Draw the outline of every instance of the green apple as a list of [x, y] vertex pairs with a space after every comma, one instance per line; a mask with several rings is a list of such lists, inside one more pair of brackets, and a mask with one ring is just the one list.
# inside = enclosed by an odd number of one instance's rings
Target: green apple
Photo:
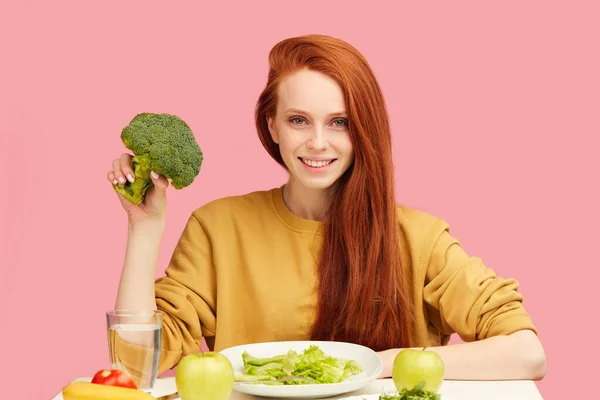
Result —
[[188, 355], [181, 359], [178, 365], [175, 378], [177, 390], [181, 400], [228, 400], [233, 390], [234, 378], [234, 371], [231, 363], [225, 356], [217, 352], [208, 352]]
[[435, 352], [426, 350], [404, 349], [399, 352], [395, 358], [392, 369], [392, 377], [395, 385], [398, 391], [404, 388], [411, 389], [421, 382], [425, 383], [424, 389], [433, 392], [437, 392], [443, 383], [444, 377], [444, 366], [442, 358]]

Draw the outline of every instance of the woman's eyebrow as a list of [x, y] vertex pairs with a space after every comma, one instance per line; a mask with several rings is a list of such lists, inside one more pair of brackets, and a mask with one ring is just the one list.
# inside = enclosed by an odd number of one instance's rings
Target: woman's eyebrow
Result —
[[[309, 115], [311, 114], [307, 112], [299, 109], [293, 108], [288, 109], [284, 112], [289, 113], [295, 113]], [[330, 117], [346, 117], [348, 112], [344, 111], [340, 111], [338, 112], [331, 113], [327, 116]]]
[[303, 110], [292, 108], [289, 109], [284, 112], [288, 113], [292, 113], [305, 114], [309, 114]]

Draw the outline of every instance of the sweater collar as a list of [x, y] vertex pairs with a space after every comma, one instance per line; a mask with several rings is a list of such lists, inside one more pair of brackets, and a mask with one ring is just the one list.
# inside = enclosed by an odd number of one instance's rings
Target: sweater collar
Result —
[[298, 231], [319, 233], [322, 228], [323, 224], [322, 222], [301, 218], [292, 213], [287, 206], [283, 198], [283, 186], [281, 186], [272, 190], [272, 196], [275, 209], [278, 215], [283, 221], [287, 225], [291, 228]]

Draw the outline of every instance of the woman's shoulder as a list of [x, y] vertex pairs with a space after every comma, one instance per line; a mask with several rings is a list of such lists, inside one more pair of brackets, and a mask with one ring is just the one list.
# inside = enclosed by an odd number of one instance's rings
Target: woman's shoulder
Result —
[[240, 194], [230, 195], [214, 199], [198, 207], [193, 211], [193, 215], [199, 219], [218, 219], [227, 216], [246, 216], [260, 214], [262, 210], [270, 210], [272, 207], [274, 193], [280, 188], [269, 188], [271, 189], [258, 190]]
[[410, 230], [427, 231], [437, 226], [446, 225], [446, 221], [442, 218], [429, 212], [404, 205], [397, 205], [396, 209], [399, 223], [402, 227]]
[[415, 246], [420, 247], [433, 244], [442, 233], [449, 230], [449, 226], [444, 219], [429, 212], [402, 205], [396, 206], [399, 227], [402, 235], [411, 247]]

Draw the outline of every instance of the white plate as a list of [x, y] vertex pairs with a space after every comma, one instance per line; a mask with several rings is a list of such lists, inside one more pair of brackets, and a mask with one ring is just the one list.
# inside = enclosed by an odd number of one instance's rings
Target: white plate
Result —
[[231, 362], [236, 375], [243, 375], [243, 366], [242, 353], [246, 351], [253, 356], [260, 358], [265, 358], [287, 353], [290, 349], [300, 353], [312, 345], [316, 345], [326, 354], [334, 357], [355, 360], [363, 369], [362, 373], [350, 377], [344, 382], [333, 384], [271, 385], [242, 383], [236, 382], [233, 390], [257, 396], [279, 398], [320, 398], [338, 395], [351, 392], [367, 385], [377, 379], [381, 373], [383, 366], [379, 356], [372, 350], [366, 347], [354, 344], [341, 342], [313, 341], [292, 341], [290, 342], [272, 342], [243, 345], [232, 347], [221, 351]]

